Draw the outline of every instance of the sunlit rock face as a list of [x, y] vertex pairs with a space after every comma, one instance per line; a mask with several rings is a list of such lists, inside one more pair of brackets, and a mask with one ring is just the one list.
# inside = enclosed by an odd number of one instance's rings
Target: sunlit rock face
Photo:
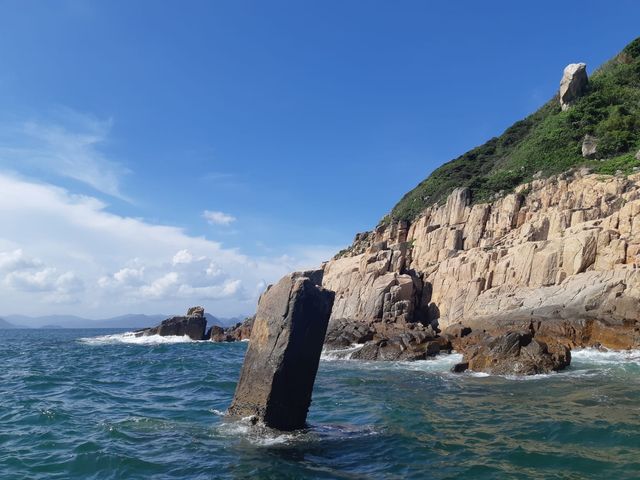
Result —
[[379, 227], [373, 232], [360, 235], [348, 253], [325, 264], [323, 286], [337, 293], [331, 318], [362, 322], [379, 329], [381, 325], [436, 324], [442, 329], [458, 322], [496, 332], [534, 322], [535, 326], [574, 345], [602, 344], [620, 348], [640, 345], [639, 321], [640, 317], [640, 192], [640, 174], [628, 177], [595, 175], [583, 170], [544, 179], [535, 180], [490, 203], [472, 204], [467, 189], [455, 189], [445, 203], [428, 208], [412, 223], [401, 222]]
[[586, 90], [588, 82], [588, 78], [586, 70], [586, 64], [582, 63], [576, 63], [567, 65], [564, 70], [560, 85], [559, 98], [562, 110], [567, 110], [575, 100], [584, 94]]

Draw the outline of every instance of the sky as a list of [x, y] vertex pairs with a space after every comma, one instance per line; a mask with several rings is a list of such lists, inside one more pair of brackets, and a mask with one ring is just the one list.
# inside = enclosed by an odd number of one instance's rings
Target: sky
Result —
[[127, 313], [179, 313], [198, 303], [218, 317], [252, 314], [263, 288], [291, 270], [315, 267], [349, 244], [357, 232], [368, 230], [407, 192], [441, 164], [496, 135], [555, 95], [565, 64], [584, 61], [592, 71], [639, 35], [640, 1], [606, 1], [417, 1], [335, 0], [206, 1], [84, 0], [72, 1], [0, 0], [0, 314], [75, 314], [97, 319]]

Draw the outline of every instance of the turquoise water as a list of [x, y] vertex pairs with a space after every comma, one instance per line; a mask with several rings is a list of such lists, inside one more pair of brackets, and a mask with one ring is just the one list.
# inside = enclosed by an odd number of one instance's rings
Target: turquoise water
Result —
[[3, 330], [0, 335], [0, 479], [175, 479], [248, 478], [399, 479], [510, 478], [527, 479], [640, 478], [640, 352], [619, 353], [577, 352], [572, 367], [565, 373], [523, 379], [447, 373], [457, 356], [444, 356], [432, 361], [393, 364], [324, 359], [320, 365], [307, 432], [284, 435], [273, 432], [254, 431], [242, 423], [226, 423], [220, 413], [229, 405], [247, 344], [241, 343], [176, 342], [151, 337], [141, 344], [128, 337], [95, 330]]

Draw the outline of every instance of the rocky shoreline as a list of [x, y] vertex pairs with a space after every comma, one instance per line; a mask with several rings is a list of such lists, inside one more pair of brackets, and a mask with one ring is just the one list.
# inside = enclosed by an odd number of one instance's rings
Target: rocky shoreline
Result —
[[175, 316], [162, 321], [158, 326], [140, 329], [133, 332], [137, 336], [149, 336], [153, 335], [168, 336], [187, 336], [192, 340], [208, 340], [216, 342], [229, 342], [247, 340], [250, 335], [254, 317], [247, 318], [244, 322], [240, 322], [233, 326], [227, 328], [216, 325], [212, 325], [208, 330], [204, 307], [196, 306], [188, 309], [186, 316]]

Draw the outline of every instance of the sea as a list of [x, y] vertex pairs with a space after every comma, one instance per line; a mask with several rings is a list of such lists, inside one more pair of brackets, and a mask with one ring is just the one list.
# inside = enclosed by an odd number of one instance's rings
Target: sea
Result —
[[223, 415], [232, 398], [248, 343], [195, 342], [181, 337], [136, 337], [117, 330], [12, 330], [0, 330], [0, 479], [375, 479], [640, 479], [640, 351], [608, 352], [593, 350], [574, 350], [572, 365], [565, 372], [527, 377], [492, 376], [470, 373], [452, 374], [449, 368], [462, 358], [455, 353], [417, 362], [365, 362], [341, 359], [335, 352], [325, 352], [320, 363], [306, 430], [282, 433], [227, 420]]

